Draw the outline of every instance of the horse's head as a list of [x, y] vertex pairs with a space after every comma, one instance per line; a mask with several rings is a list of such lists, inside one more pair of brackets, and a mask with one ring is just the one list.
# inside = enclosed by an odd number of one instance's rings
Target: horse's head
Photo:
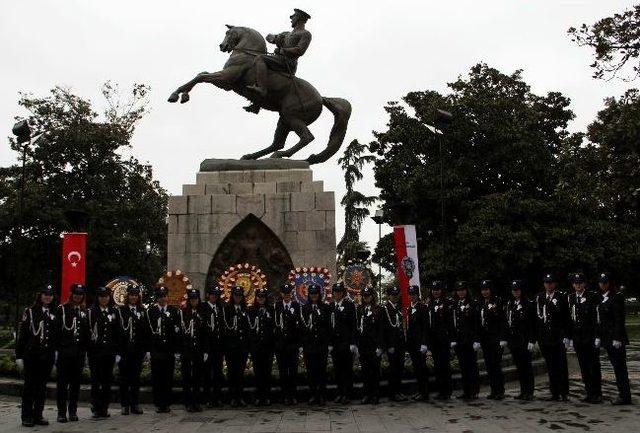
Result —
[[253, 51], [266, 53], [266, 44], [264, 39], [260, 33], [254, 30], [249, 28], [230, 25], [226, 25], [227, 29], [225, 37], [219, 46], [222, 52], [231, 52], [237, 49], [243, 49]]

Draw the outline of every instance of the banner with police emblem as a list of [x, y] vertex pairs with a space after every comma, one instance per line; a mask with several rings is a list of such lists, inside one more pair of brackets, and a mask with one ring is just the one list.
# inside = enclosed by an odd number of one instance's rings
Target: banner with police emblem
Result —
[[396, 263], [396, 273], [398, 278], [403, 304], [403, 311], [406, 317], [407, 309], [409, 304], [408, 293], [408, 287], [414, 285], [420, 287], [419, 268], [417, 244], [416, 230], [414, 225], [393, 226]]

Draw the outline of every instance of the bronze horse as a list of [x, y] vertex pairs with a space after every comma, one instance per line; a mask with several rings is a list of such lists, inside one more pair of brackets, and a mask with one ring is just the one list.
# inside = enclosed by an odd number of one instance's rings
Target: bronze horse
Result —
[[[186, 103], [189, 99], [189, 93], [197, 83], [209, 83], [228, 91], [232, 90], [250, 100], [261, 108], [280, 113], [272, 145], [254, 153], [244, 155], [241, 159], [257, 159], [271, 153], [272, 158], [290, 157], [310, 143], [315, 138], [308, 128], [321, 114], [323, 105], [334, 114], [334, 122], [327, 147], [320, 153], [309, 156], [307, 160], [310, 164], [325, 162], [338, 151], [344, 139], [351, 112], [351, 105], [347, 100], [340, 98], [324, 97], [307, 81], [289, 74], [269, 71], [268, 82], [268, 95], [262, 99], [253, 91], [246, 87], [255, 83], [254, 59], [256, 55], [267, 53], [265, 40], [259, 32], [250, 28], [227, 25], [228, 29], [220, 48], [222, 52], [232, 52], [221, 71], [212, 73], [204, 72], [199, 74], [193, 79], [180, 87], [169, 97], [168, 101]], [[283, 150], [288, 135], [292, 130], [300, 138], [297, 144], [288, 149]]]

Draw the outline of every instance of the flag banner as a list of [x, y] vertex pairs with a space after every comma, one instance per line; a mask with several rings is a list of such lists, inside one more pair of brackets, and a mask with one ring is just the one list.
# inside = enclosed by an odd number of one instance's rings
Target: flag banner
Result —
[[60, 296], [60, 301], [64, 302], [68, 299], [70, 291], [71, 284], [85, 284], [86, 258], [86, 251], [87, 233], [62, 233], [62, 272]]
[[414, 225], [403, 225], [401, 226], [394, 226], [394, 235], [396, 266], [396, 273], [398, 278], [403, 307], [403, 312], [406, 319], [409, 303], [408, 292], [408, 288], [413, 285], [420, 287], [419, 268], [416, 231]]

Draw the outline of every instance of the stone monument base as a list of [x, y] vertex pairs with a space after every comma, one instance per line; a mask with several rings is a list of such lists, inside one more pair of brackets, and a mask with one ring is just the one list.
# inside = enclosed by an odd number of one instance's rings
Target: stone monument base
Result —
[[315, 179], [307, 162], [276, 159], [251, 161], [207, 159], [202, 163], [194, 184], [184, 185], [182, 195], [169, 197], [168, 270], [180, 269], [190, 278], [196, 288], [202, 289], [216, 283], [221, 274], [230, 266], [240, 263], [250, 263], [259, 267], [265, 273], [269, 289], [276, 288], [286, 280], [289, 270], [296, 267], [327, 267], [335, 276], [336, 258], [335, 209], [334, 192], [324, 190], [323, 182]]

